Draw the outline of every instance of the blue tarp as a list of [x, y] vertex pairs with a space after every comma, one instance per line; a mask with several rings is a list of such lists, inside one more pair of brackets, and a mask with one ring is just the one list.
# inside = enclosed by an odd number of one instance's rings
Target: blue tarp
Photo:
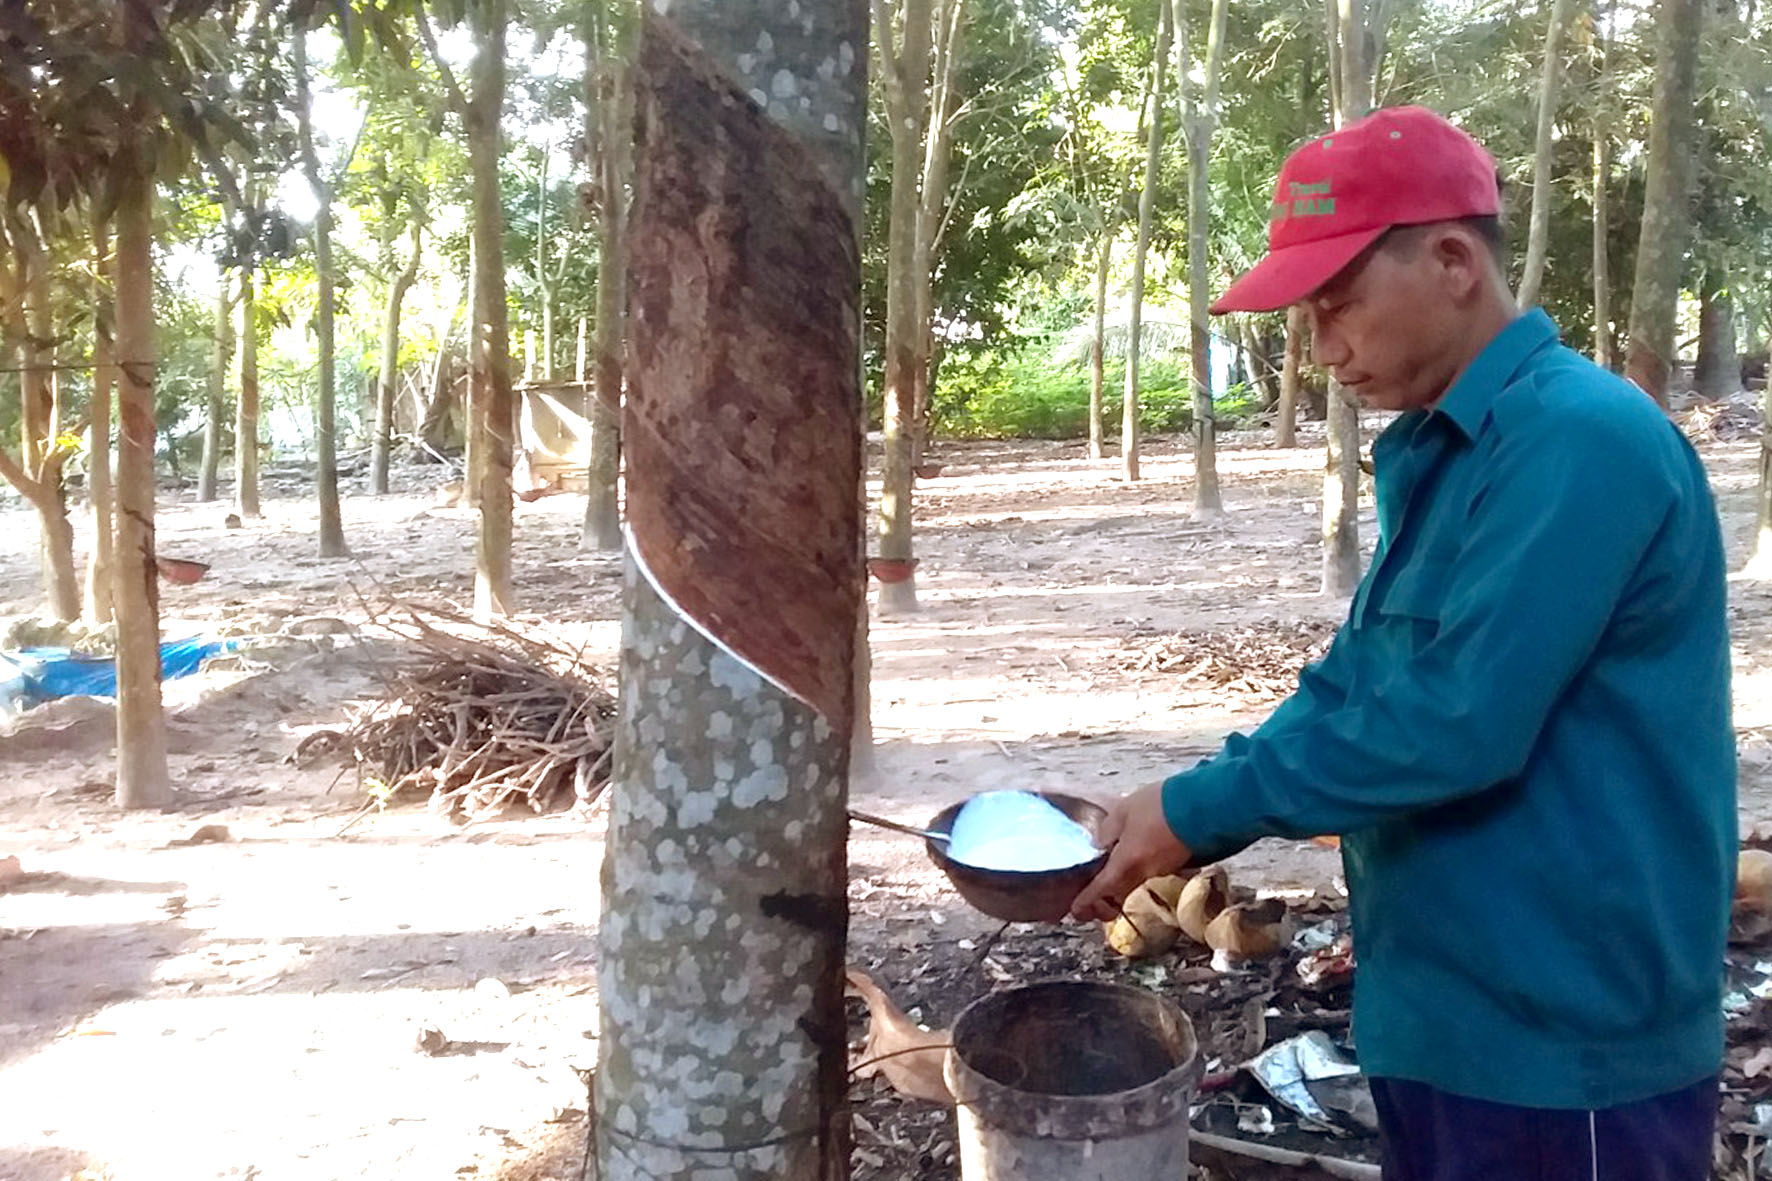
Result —
[[[60, 697], [79, 696], [111, 697], [116, 695], [116, 671], [114, 658], [79, 653], [67, 648], [37, 647], [0, 653], [0, 708], [27, 707]], [[193, 638], [162, 643], [160, 651], [163, 678], [181, 677], [196, 672], [205, 658], [228, 649], [230, 641]]]

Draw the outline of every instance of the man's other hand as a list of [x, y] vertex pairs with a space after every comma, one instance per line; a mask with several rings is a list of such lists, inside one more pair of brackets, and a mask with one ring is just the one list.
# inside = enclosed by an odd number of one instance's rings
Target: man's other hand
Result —
[[1150, 878], [1174, 873], [1190, 863], [1191, 851], [1170, 830], [1163, 813], [1161, 784], [1154, 784], [1124, 796], [1112, 806], [1099, 834], [1098, 842], [1111, 850], [1107, 865], [1078, 896], [1071, 908], [1071, 916], [1080, 920], [1096, 919], [1106, 921], [1116, 918], [1128, 893]]

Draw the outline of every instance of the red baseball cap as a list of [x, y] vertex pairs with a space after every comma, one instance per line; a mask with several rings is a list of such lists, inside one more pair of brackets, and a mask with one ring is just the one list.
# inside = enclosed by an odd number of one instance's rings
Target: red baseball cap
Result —
[[1501, 205], [1494, 160], [1475, 140], [1436, 113], [1418, 106], [1384, 108], [1353, 124], [1303, 145], [1287, 158], [1278, 177], [1268, 230], [1268, 253], [1210, 306], [1211, 313], [1275, 310], [1301, 301], [1336, 275], [1390, 227], [1500, 214]]

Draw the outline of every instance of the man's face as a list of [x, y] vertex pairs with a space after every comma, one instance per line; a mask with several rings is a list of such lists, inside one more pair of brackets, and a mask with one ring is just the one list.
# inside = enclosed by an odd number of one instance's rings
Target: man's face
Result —
[[1442, 261], [1420, 235], [1404, 229], [1395, 239], [1377, 242], [1303, 302], [1312, 330], [1312, 359], [1336, 378], [1361, 404], [1369, 408], [1405, 411], [1431, 406], [1456, 377], [1465, 359], [1458, 351], [1457, 311]]

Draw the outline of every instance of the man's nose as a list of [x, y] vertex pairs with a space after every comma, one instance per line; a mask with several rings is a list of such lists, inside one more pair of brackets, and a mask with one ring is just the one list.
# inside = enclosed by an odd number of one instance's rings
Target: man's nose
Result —
[[1307, 317], [1311, 331], [1311, 355], [1313, 364], [1320, 369], [1330, 369], [1345, 362], [1347, 358], [1347, 349], [1334, 328], [1326, 326], [1314, 313]]

